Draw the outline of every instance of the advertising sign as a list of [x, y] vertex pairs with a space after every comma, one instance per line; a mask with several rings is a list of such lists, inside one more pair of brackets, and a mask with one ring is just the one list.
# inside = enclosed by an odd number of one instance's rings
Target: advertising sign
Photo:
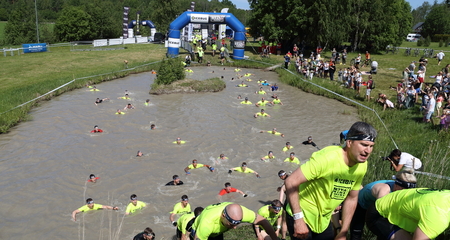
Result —
[[26, 53], [41, 52], [45, 52], [47, 51], [47, 47], [46, 43], [34, 43], [32, 44], [22, 44], [23, 52]]
[[207, 14], [192, 14], [190, 15], [191, 23], [208, 23], [209, 19], [209, 15]]
[[225, 21], [226, 15], [210, 15], [209, 18], [209, 22], [212, 23], [225, 23]]

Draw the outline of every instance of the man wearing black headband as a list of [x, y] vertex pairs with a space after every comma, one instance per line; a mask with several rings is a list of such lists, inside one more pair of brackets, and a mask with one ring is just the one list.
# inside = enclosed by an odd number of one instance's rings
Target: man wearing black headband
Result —
[[290, 175], [285, 182], [289, 203], [286, 209], [287, 215], [286, 217], [288, 229], [292, 240], [305, 239], [333, 239], [334, 235], [330, 221], [334, 209], [344, 202], [342, 216], [342, 229], [335, 239], [346, 239], [346, 235], [349, 229], [350, 223], [357, 204], [359, 190], [364, 176], [367, 170], [367, 161], [373, 149], [375, 139], [377, 135], [376, 131], [370, 124], [363, 122], [356, 122], [350, 127], [344, 146], [329, 146], [312, 154], [311, 158]]
[[77, 209], [72, 212], [72, 218], [75, 222], [76, 220], [76, 214], [81, 212], [85, 212], [93, 210], [108, 209], [114, 210], [118, 210], [118, 207], [106, 206], [108, 205], [95, 204], [92, 198], [88, 198], [87, 200], [86, 198], [86, 205], [83, 206]]
[[146, 207], [146, 203], [137, 200], [137, 196], [136, 194], [132, 194], [130, 197], [130, 202], [125, 211], [125, 215], [128, 215], [133, 213], [138, 210], [143, 208]]
[[[282, 223], [282, 211], [283, 213], [282, 203], [277, 199], [275, 199], [269, 204], [262, 207], [258, 210], [258, 214], [260, 215], [269, 221], [272, 227], [276, 228], [275, 232], [277, 236], [279, 235]], [[254, 225], [255, 231], [258, 237], [258, 239], [264, 239], [268, 235], [263, 227], [264, 226]]]
[[151, 228], [147, 227], [144, 231], [136, 235], [133, 239], [134, 240], [151, 240], [155, 239], [155, 234], [152, 230]]
[[266, 231], [272, 239], [277, 239], [275, 232], [271, 226], [270, 222], [263, 217], [243, 206], [229, 202], [224, 202], [222, 203], [214, 204], [206, 207], [200, 215], [196, 219], [192, 227], [191, 235], [194, 236], [194, 240], [223, 240], [223, 233], [231, 229], [235, 229], [240, 223], [250, 223], [263, 226]]
[[405, 169], [397, 173], [394, 177], [395, 180], [381, 180], [370, 183], [364, 186], [364, 188], [359, 192], [358, 199], [358, 204], [353, 217], [350, 228], [351, 234], [351, 240], [359, 240], [363, 239], [363, 231], [365, 223], [367, 209], [375, 204], [376, 200], [392, 192], [399, 190], [412, 188], [416, 188], [416, 178], [413, 174], [414, 170], [410, 168], [405, 168]]
[[189, 202], [188, 197], [187, 195], [183, 195], [181, 198], [181, 201], [174, 205], [173, 211], [171, 211], [170, 220], [173, 226], [177, 227], [177, 222], [174, 220], [174, 216], [178, 214], [181, 215], [185, 214], [186, 213], [191, 212], [191, 208]]

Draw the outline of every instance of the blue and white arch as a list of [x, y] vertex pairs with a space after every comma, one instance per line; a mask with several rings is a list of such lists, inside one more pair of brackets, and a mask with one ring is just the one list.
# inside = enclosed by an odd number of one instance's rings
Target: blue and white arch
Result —
[[234, 35], [233, 58], [236, 59], [244, 59], [245, 37], [245, 27], [233, 14], [229, 13], [216, 13], [194, 12], [189, 12], [187, 11], [182, 14], [171, 23], [169, 27], [168, 46], [168, 56], [174, 57], [179, 54], [180, 40], [180, 32], [183, 27], [190, 23], [207, 24], [227, 24], [230, 28], [234, 30]]

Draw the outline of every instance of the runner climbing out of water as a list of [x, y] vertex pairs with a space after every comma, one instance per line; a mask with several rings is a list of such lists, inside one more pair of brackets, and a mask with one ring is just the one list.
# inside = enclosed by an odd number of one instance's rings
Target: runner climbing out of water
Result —
[[177, 227], [177, 223], [178, 222], [174, 221], [174, 217], [176, 214], [180, 214], [182, 215], [191, 212], [191, 208], [189, 202], [188, 196], [187, 195], [184, 195], [181, 197], [181, 201], [174, 205], [173, 209], [170, 213], [170, 220], [173, 226]]

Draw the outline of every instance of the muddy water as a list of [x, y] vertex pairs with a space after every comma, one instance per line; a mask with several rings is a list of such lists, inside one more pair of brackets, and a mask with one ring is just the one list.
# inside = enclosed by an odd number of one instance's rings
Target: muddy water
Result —
[[[250, 197], [244, 198], [238, 194], [228, 194], [222, 201], [235, 201], [256, 211], [265, 203], [278, 197], [276, 189], [281, 183], [276, 174], [281, 169], [293, 171], [297, 166], [282, 162], [289, 155], [280, 151], [288, 140], [295, 146], [293, 150], [303, 163], [317, 149], [309, 145], [305, 146], [300, 143], [311, 135], [318, 146], [323, 147], [339, 142], [339, 132], [347, 128], [358, 119], [355, 110], [339, 102], [303, 92], [295, 88], [279, 83], [280, 88], [277, 93], [284, 105], [264, 108], [271, 118], [254, 118], [253, 114], [261, 109], [253, 105], [241, 105], [237, 96], [247, 97], [255, 104], [262, 96], [254, 93], [259, 89], [255, 80], [261, 78], [273, 83], [278, 82], [276, 73], [247, 69], [238, 74], [253, 73], [252, 80], [245, 89], [235, 87], [241, 80], [230, 81], [237, 75], [234, 69], [218, 67], [196, 68], [189, 77], [200, 79], [224, 76], [228, 88], [221, 92], [213, 93], [151, 96], [147, 93], [155, 75], [144, 73], [97, 85], [99, 92], [93, 92], [83, 89], [70, 92], [43, 103], [32, 111], [33, 120], [20, 124], [9, 133], [0, 136], [0, 216], [0, 239], [130, 239], [146, 227], [154, 228], [158, 239], [172, 239], [176, 229], [169, 223], [169, 213], [183, 194], [188, 194], [192, 209], [218, 202], [217, 195], [225, 182], [231, 182], [232, 186], [246, 192]], [[84, 204], [87, 197], [93, 198], [96, 203], [121, 207], [119, 211], [93, 211], [86, 214], [78, 214], [77, 222], [71, 221], [71, 212]], [[124, 216], [123, 213], [132, 193], [138, 194], [138, 199], [148, 203], [148, 207], [132, 216]], [[209, 164], [216, 168], [217, 172], [211, 173], [206, 168], [193, 170], [190, 176], [185, 175], [183, 170], [193, 159], [198, 159], [199, 163]], [[229, 168], [239, 166], [244, 161], [260, 174], [260, 180], [251, 174], [227, 173]], [[168, 187], [164, 186], [174, 174], [180, 175], [184, 185]], [[126, 115], [115, 115], [117, 108], [124, 108], [127, 103], [132, 103], [136, 109], [126, 111]], [[285, 134], [285, 138], [258, 132], [275, 128]], [[266, 163], [259, 160], [270, 150], [274, 151], [276, 159]], [[91, 172], [101, 178], [95, 184], [85, 182]], [[98, 134], [88, 133], [97, 124], [105, 132]], [[111, 99], [97, 106], [93, 103], [97, 97]], [[131, 100], [119, 99], [126, 89], [130, 92]], [[178, 137], [186, 141], [184, 145], [176, 145], [172, 143]], [[229, 160], [216, 160], [222, 152]], [[137, 150], [144, 152], [144, 157], [135, 157]], [[152, 101], [148, 107], [143, 104], [148, 97]], [[156, 124], [157, 130], [149, 130], [152, 123]]]

